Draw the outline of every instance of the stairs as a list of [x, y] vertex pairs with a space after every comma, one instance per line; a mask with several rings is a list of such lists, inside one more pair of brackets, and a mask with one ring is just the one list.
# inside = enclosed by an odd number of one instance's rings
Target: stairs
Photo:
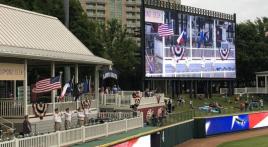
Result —
[[14, 127], [14, 123], [5, 119], [1, 117], [0, 118], [0, 141], [8, 140], [13, 138], [14, 136], [14, 129], [15, 131]]

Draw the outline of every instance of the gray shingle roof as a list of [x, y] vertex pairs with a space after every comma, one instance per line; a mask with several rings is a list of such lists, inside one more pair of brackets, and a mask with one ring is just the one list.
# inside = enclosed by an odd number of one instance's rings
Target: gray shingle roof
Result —
[[49, 16], [25, 10], [4, 5], [0, 4], [0, 56], [9, 56], [21, 58], [37, 59], [46, 60], [69, 62], [83, 63], [94, 64], [102, 64], [106, 65], [113, 63], [110, 61], [96, 56], [71, 33], [56, 17]]

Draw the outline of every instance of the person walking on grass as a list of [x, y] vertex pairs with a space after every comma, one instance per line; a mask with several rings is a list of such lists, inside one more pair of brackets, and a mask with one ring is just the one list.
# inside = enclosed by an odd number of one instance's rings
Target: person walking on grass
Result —
[[193, 101], [192, 98], [189, 102], [191, 110], [192, 109], [194, 109], [193, 105]]
[[262, 98], [259, 100], [259, 101], [261, 109], [263, 109], [264, 105], [264, 102]]

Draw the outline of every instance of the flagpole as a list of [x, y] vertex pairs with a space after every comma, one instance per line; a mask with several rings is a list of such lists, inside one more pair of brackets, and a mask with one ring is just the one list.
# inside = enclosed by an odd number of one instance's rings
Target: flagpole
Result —
[[[63, 72], [62, 71], [58, 72], [60, 73], [60, 82], [62, 86], [62, 76]], [[61, 85], [61, 89], [60, 93], [62, 93], [62, 89], [63, 90]]]

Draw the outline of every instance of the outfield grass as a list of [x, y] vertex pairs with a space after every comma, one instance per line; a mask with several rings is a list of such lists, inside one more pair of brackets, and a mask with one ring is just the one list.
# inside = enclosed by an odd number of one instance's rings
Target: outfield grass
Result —
[[[177, 103], [177, 99], [173, 99], [173, 103], [175, 104], [175, 109], [172, 114], [170, 114], [164, 123], [164, 125], [167, 125], [183, 121], [188, 120], [194, 117], [202, 117], [219, 115], [239, 113], [245, 113], [245, 111], [241, 112], [239, 108], [240, 106], [240, 102], [235, 102], [235, 97], [228, 97], [226, 98], [219, 95], [215, 95], [211, 98], [209, 99], [205, 98], [201, 99], [191, 99], [193, 100], [194, 110], [190, 107], [189, 101], [190, 101], [189, 95], [183, 95], [184, 100], [185, 98], [185, 103], [182, 107], [182, 105], [179, 106]], [[202, 106], [208, 105], [213, 102], [217, 102], [223, 106], [223, 108], [220, 113], [210, 112], [205, 112], [201, 110], [197, 109]], [[268, 110], [268, 101], [264, 101], [264, 108], [255, 108], [251, 111]], [[245, 98], [246, 97], [244, 97], [240, 99], [244, 102]], [[248, 109], [247, 112], [251, 112]]]
[[262, 136], [250, 138], [241, 140], [228, 142], [218, 145], [217, 147], [267, 147], [268, 145], [268, 135], [264, 135], [266, 136]]
[[[240, 102], [235, 102], [235, 97], [228, 97], [226, 98], [219, 95], [214, 95], [213, 97], [209, 99], [205, 98], [201, 99], [201, 100], [196, 98], [195, 100], [193, 97], [193, 104], [196, 109], [201, 106], [208, 105], [208, 104], [213, 102], [217, 102], [222, 105], [225, 109], [231, 113], [236, 113], [241, 112], [239, 108], [240, 106]], [[189, 95], [183, 95], [183, 97], [185, 100], [185, 104], [183, 107], [176, 104], [178, 100], [174, 99], [175, 107], [175, 112], [182, 112], [192, 110], [190, 107], [189, 101], [190, 101]], [[265, 100], [264, 102], [264, 106], [263, 110], [268, 110], [268, 101]], [[254, 108], [253, 111], [257, 111], [261, 109], [258, 108]], [[244, 97], [240, 99], [243, 101], [247, 98]]]

